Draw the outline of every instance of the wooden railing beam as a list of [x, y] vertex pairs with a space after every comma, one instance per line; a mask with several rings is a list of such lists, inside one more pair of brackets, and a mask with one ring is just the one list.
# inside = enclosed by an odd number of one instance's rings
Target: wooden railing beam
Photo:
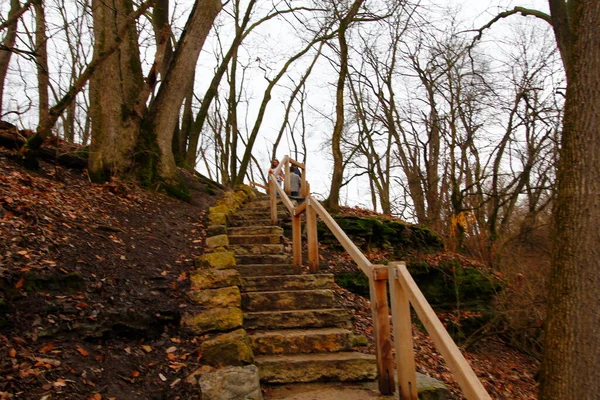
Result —
[[293, 261], [294, 274], [299, 275], [302, 273], [302, 254], [301, 231], [301, 215], [293, 215], [292, 220], [292, 241]]
[[390, 299], [392, 311], [392, 315], [394, 339], [396, 354], [396, 365], [398, 381], [398, 393], [401, 400], [418, 400], [416, 374], [413, 344], [410, 305], [408, 298], [402, 288], [401, 284], [396, 278], [395, 268], [390, 264], [387, 268], [389, 277]]
[[380, 393], [385, 395], [392, 394], [395, 389], [395, 377], [394, 362], [392, 352], [392, 342], [390, 333], [389, 310], [387, 295], [386, 281], [370, 278], [370, 295], [373, 320], [374, 335], [378, 377], [378, 385]]
[[372, 273], [371, 269], [372, 265], [371, 263], [358, 248], [348, 237], [346, 233], [342, 230], [332, 217], [317, 200], [310, 196], [306, 199], [309, 201], [309, 206], [313, 207], [323, 221], [356, 263], [359, 267], [367, 276], [371, 277]]
[[433, 340], [437, 348], [444, 358], [450, 370], [463, 391], [467, 399], [487, 400], [491, 398], [469, 365], [416, 284], [407, 269], [405, 263], [401, 262], [396, 262], [390, 264], [397, 272], [399, 282], [402, 288], [427, 331]]
[[276, 190], [277, 184], [275, 176], [272, 174], [269, 178], [269, 193], [270, 201], [271, 217], [271, 221], [274, 226], [278, 223], [278, 219]]
[[306, 228], [307, 236], [308, 258], [309, 269], [311, 273], [316, 273], [319, 269], [318, 238], [317, 225], [317, 215], [314, 208], [311, 204], [310, 200], [308, 199], [304, 202], [307, 204], [306, 213]]

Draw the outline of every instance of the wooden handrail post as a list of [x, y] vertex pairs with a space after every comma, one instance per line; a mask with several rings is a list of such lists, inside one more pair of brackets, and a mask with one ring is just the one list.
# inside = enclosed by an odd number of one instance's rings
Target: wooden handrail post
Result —
[[395, 262], [390, 264], [390, 268], [394, 268], [398, 276], [398, 281], [424, 326], [436, 345], [437, 349], [447, 363], [448, 367], [463, 391], [466, 398], [470, 400], [490, 400], [491, 398], [474, 372], [452, 339], [416, 284], [408, 271], [404, 262]]
[[408, 297], [397, 278], [398, 274], [393, 266], [389, 265], [388, 270], [391, 306], [392, 310], [393, 332], [396, 355], [396, 364], [398, 380], [398, 392], [400, 400], [417, 400], [418, 396], [414, 355], [411, 318], [410, 305]]
[[290, 167], [290, 164], [289, 157], [286, 156], [284, 160], [284, 190], [289, 196], [291, 192]]
[[277, 210], [277, 190], [275, 186], [276, 184], [273, 174], [269, 178], [269, 193], [270, 199], [271, 217], [271, 221], [274, 226], [278, 223]]
[[[392, 394], [395, 388], [395, 373], [392, 352], [392, 344], [390, 332], [389, 311], [387, 296], [386, 279], [377, 279], [377, 274], [372, 274], [369, 277], [371, 306], [372, 310], [375, 346], [377, 361], [378, 381], [378, 385], [380, 393], [385, 395]], [[387, 269], [386, 267], [374, 265], [372, 269]]]
[[293, 261], [294, 273], [298, 275], [302, 273], [302, 259], [301, 224], [301, 214], [297, 214], [292, 216], [292, 235], [293, 257]]
[[316, 213], [311, 203], [316, 200], [309, 197], [306, 200], [307, 204], [306, 211], [306, 227], [307, 235], [308, 257], [308, 261], [310, 273], [314, 273], [318, 272], [319, 268], [318, 241], [317, 224]]

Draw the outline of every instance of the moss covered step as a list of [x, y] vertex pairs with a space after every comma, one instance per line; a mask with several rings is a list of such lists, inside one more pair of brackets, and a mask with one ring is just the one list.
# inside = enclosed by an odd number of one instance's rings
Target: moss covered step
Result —
[[240, 244], [238, 245], [231, 245], [230, 248], [236, 256], [239, 255], [279, 255], [284, 253], [284, 248], [282, 244]]
[[348, 351], [352, 350], [353, 335], [349, 330], [340, 328], [321, 328], [319, 329], [292, 329], [269, 331], [255, 331], [249, 335], [254, 354], [259, 355], [292, 354]]
[[[270, 214], [264, 216], [250, 217], [236, 217], [231, 219], [228, 226], [237, 227], [241, 227], [257, 225], [262, 225], [267, 226], [272, 224]], [[278, 216], [279, 221], [284, 220], [290, 215], [280, 214]]]
[[236, 269], [242, 277], [257, 277], [277, 275], [294, 275], [295, 273], [293, 266], [289, 263], [285, 264], [253, 264], [237, 265]]
[[236, 255], [235, 257], [237, 265], [260, 264], [291, 264], [291, 257], [286, 254], [260, 254], [256, 255]]
[[297, 275], [275, 276], [247, 276], [242, 279], [242, 292], [264, 291], [287, 290], [327, 289], [334, 288], [334, 276], [331, 274], [314, 274], [312, 275]]
[[283, 329], [286, 328], [310, 328], [333, 327], [339, 327], [350, 328], [350, 317], [346, 310], [335, 308], [329, 309], [298, 310], [278, 311], [245, 312], [243, 326], [247, 329], [272, 329], [275, 327]]
[[356, 352], [338, 352], [336, 353], [324, 353], [281, 356], [261, 356], [255, 357], [255, 363], [258, 367], [262, 383], [293, 383], [323, 381], [352, 381], [371, 380], [376, 378], [377, 372], [375, 356]]
[[276, 226], [264, 226], [255, 226], [233, 227], [228, 227], [227, 230], [228, 235], [233, 236], [239, 236], [246, 235], [244, 236], [263, 235], [276, 235], [280, 236], [284, 234], [283, 228]]
[[258, 311], [281, 310], [331, 308], [334, 304], [334, 298], [333, 291], [325, 289], [319, 290], [299, 290], [283, 291], [261, 292], [248, 292], [242, 294], [242, 309], [245, 311]]
[[240, 244], [244, 245], [267, 244], [279, 244], [281, 240], [281, 235], [277, 234], [265, 234], [243, 235], [228, 235], [230, 245], [236, 245]]

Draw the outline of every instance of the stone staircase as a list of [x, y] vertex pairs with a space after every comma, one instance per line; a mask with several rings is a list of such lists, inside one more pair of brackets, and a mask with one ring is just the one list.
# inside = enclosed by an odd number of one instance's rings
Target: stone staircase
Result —
[[[343, 309], [336, 306], [333, 291], [333, 274], [295, 275], [289, 253], [280, 242], [283, 229], [270, 223], [269, 201], [258, 199], [251, 202], [231, 217], [227, 231], [230, 247], [235, 255], [238, 270], [242, 278], [242, 308], [244, 315], [244, 327], [249, 335], [262, 383], [282, 383], [328, 381], [354, 381], [375, 379], [377, 374], [375, 356], [352, 351], [353, 335], [350, 329], [350, 315]], [[285, 218], [285, 213], [281, 211], [281, 217]]]

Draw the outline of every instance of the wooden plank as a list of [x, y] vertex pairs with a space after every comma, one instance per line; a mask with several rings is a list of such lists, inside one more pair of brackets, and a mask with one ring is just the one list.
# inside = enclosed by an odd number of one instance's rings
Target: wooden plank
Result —
[[352, 241], [348, 237], [331, 216], [318, 201], [311, 196], [309, 196], [306, 201], [308, 201], [310, 206], [312, 206], [344, 248], [350, 255], [364, 273], [370, 278], [372, 278], [372, 271], [371, 269], [372, 265], [364, 255]]
[[271, 221], [274, 226], [278, 223], [277, 208], [277, 204], [276, 189], [278, 185], [275, 176], [271, 175], [269, 178], [269, 184], [270, 188], [269, 193], [270, 201], [271, 217]]
[[286, 155], [286, 161], [284, 165], [284, 187], [285, 193], [289, 195], [291, 190], [290, 170], [290, 166], [289, 159], [288, 160]]
[[393, 331], [394, 342], [396, 353], [396, 365], [398, 380], [398, 388], [399, 398], [405, 400], [417, 400], [418, 398], [412, 331], [412, 327], [409, 300], [400, 283], [395, 276], [395, 270], [392, 265], [388, 265], [388, 269], [391, 307], [392, 311]]
[[373, 265], [372, 270], [372, 275], [374, 280], [388, 280], [388, 268], [387, 266], [379, 265]]
[[291, 215], [293, 215], [294, 209], [295, 208], [293, 204], [286, 193], [282, 190], [280, 186], [276, 184], [275, 189], [279, 195], [279, 197], [284, 205], [285, 205]]
[[389, 311], [387, 296], [386, 281], [383, 280], [377, 281], [370, 277], [369, 281], [370, 287], [370, 296], [373, 322], [375, 346], [378, 376], [378, 385], [380, 393], [386, 395], [393, 393], [395, 385], [394, 380], [395, 373], [392, 352], [392, 343], [390, 334]]
[[268, 187], [259, 183], [251, 181], [250, 184], [250, 185], [255, 187], [259, 187], [267, 191], [268, 193]]
[[307, 204], [306, 213], [306, 228], [307, 236], [308, 256], [308, 260], [309, 268], [311, 273], [315, 273], [319, 271], [318, 239], [317, 224], [317, 215], [314, 209], [310, 204], [309, 199], [304, 202]]
[[289, 161], [291, 164], [296, 166], [304, 171], [306, 167], [305, 166], [305, 165], [297, 161], [290, 158]]
[[294, 273], [298, 275], [302, 274], [302, 258], [301, 227], [301, 215], [294, 215], [292, 218], [292, 234], [293, 256], [293, 261]]
[[427, 331], [432, 338], [438, 350], [444, 358], [450, 370], [459, 384], [466, 398], [470, 400], [474, 399], [482, 400], [491, 399], [489, 395], [440, 321], [437, 316], [412, 278], [406, 267], [405, 263], [402, 262], [390, 263], [393, 268], [397, 270], [398, 280]]
[[293, 215], [301, 215], [306, 210], [307, 206], [307, 202], [302, 202], [298, 207], [297, 205], [294, 209]]

